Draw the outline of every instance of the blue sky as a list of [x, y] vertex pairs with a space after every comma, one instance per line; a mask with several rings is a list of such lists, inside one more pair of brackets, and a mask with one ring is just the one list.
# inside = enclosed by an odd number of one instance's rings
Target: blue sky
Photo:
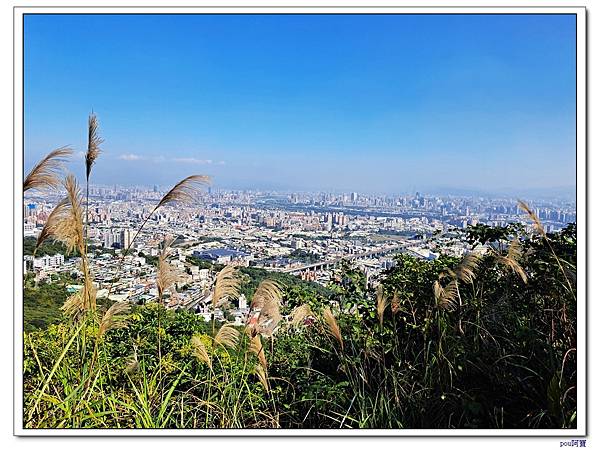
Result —
[[[194, 16], [172, 15], [32, 15], [25, 17], [25, 170], [51, 149], [70, 144], [78, 151], [85, 151], [87, 115], [93, 107], [100, 121], [104, 152], [94, 168], [93, 181], [100, 183], [168, 185], [191, 173], [212, 174], [215, 186], [227, 188], [259, 188], [377, 192], [403, 192], [458, 188], [492, 191], [574, 187], [575, 181], [575, 15], [198, 15]], [[71, 169], [80, 175], [84, 160], [78, 158]]]

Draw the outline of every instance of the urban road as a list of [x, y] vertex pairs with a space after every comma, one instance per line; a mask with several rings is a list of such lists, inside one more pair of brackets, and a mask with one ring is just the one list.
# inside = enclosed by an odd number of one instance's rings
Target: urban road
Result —
[[408, 247], [414, 245], [414, 243], [405, 243], [398, 245], [372, 250], [366, 252], [351, 254], [340, 257], [334, 259], [321, 261], [300, 266], [282, 269], [280, 272], [293, 274], [296, 273], [301, 273], [307, 271], [315, 270], [334, 266], [345, 260], [347, 261], [365, 258], [373, 256], [379, 256], [385, 254], [404, 250]]

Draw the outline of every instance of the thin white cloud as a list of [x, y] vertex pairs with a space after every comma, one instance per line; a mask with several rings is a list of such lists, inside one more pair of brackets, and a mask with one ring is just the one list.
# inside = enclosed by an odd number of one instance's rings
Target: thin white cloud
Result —
[[150, 161], [154, 163], [159, 163], [167, 161], [178, 163], [186, 164], [203, 165], [225, 165], [225, 161], [214, 161], [211, 159], [203, 159], [192, 157], [177, 157], [167, 158], [163, 155], [149, 156], [144, 156], [132, 153], [120, 154], [117, 158], [120, 160], [131, 161]]
[[145, 159], [141, 156], [136, 154], [130, 153], [126, 153], [128, 154], [122, 154], [118, 156], [118, 159], [128, 161], [135, 161]]
[[201, 159], [190, 157], [182, 157], [178, 158], [174, 158], [172, 159], [174, 162], [190, 164], [207, 165], [209, 165], [213, 163], [213, 161], [209, 159]]

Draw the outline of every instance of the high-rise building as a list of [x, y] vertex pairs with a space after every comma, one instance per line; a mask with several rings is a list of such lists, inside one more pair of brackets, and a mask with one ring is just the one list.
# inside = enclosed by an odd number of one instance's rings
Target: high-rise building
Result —
[[120, 240], [121, 248], [126, 249], [131, 245], [131, 232], [129, 229], [125, 229], [121, 231], [120, 236]]
[[122, 247], [122, 233], [117, 231], [109, 230], [104, 235], [103, 242], [104, 248], [109, 248]]
[[241, 294], [238, 300], [239, 301], [238, 305], [239, 309], [241, 309], [243, 310], [247, 308], [247, 300], [244, 294]]
[[333, 226], [333, 215], [330, 213], [328, 213], [325, 217], [325, 228], [327, 231], [331, 231]]
[[113, 234], [111, 231], [108, 231], [104, 233], [103, 244], [105, 248], [112, 248], [114, 243]]

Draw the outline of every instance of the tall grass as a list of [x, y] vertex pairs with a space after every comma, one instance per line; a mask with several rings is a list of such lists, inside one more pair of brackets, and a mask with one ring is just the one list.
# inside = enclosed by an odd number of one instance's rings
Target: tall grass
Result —
[[[65, 418], [51, 426], [78, 426], [79, 420], [96, 418], [88, 399], [93, 397], [94, 391], [102, 387], [99, 383], [103, 378], [102, 366], [97, 362], [101, 357], [104, 335], [111, 330], [127, 327], [126, 313], [130, 305], [115, 303], [102, 314], [98, 314], [96, 306], [96, 292], [87, 252], [87, 238], [89, 199], [89, 185], [92, 168], [100, 154], [100, 145], [103, 141], [98, 135], [98, 122], [95, 115], [91, 114], [88, 121], [88, 148], [85, 159], [86, 173], [86, 187], [85, 202], [74, 175], [67, 175], [62, 184], [66, 194], [51, 213], [36, 242], [36, 251], [47, 238], [57, 240], [65, 244], [68, 253], [76, 252], [79, 256], [82, 276], [82, 288], [68, 298], [62, 308], [69, 318], [69, 326], [65, 329], [68, 339], [63, 339], [63, 347], [47, 374], [41, 366], [36, 386], [28, 386], [33, 390], [26, 393], [29, 402], [26, 406], [25, 425], [30, 427], [41, 418], [42, 423], [52, 417], [45, 414], [40, 405], [44, 403], [54, 405], [51, 409], [60, 408]], [[52, 152], [36, 165], [27, 176], [24, 183], [24, 190], [54, 188], [59, 184], [58, 174], [65, 157], [72, 153], [71, 149], [65, 147]], [[124, 257], [152, 214], [163, 205], [193, 201], [197, 188], [209, 179], [205, 176], [193, 175], [177, 183], [161, 200], [142, 224], [123, 255]], [[164, 250], [158, 276], [159, 292], [159, 303], [165, 290], [171, 288], [176, 279], [166, 260]], [[79, 358], [79, 364], [73, 366], [66, 362], [73, 353]], [[31, 347], [34, 357], [39, 362], [38, 349]], [[54, 384], [57, 376], [61, 390]], [[86, 411], [79, 408], [85, 408], [90, 414], [81, 416]], [[160, 320], [158, 333], [160, 337]]]
[[23, 193], [33, 189], [42, 190], [56, 188], [60, 186], [60, 172], [66, 160], [72, 153], [71, 147], [61, 147], [51, 152], [36, 164], [30, 171], [25, 178], [23, 185]]

